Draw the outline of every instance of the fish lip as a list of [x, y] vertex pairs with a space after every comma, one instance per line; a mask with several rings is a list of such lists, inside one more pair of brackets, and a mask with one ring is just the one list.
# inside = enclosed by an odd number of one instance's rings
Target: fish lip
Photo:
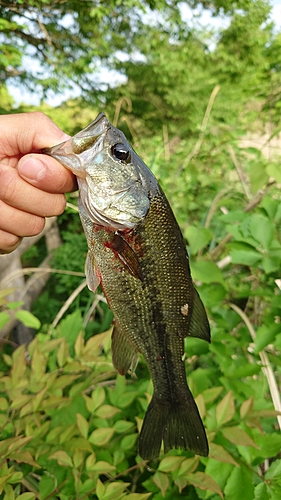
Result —
[[100, 121], [105, 121], [109, 124], [107, 125], [110, 126], [110, 124], [106, 117], [105, 113], [101, 112], [100, 112], [96, 118], [92, 121], [90, 125], [95, 126], [93, 125], [97, 125]]
[[102, 112], [86, 127], [72, 137], [65, 141], [54, 146], [42, 149], [41, 153], [46, 154], [54, 158], [62, 164], [66, 168], [72, 171], [77, 176], [85, 179], [87, 174], [80, 157], [87, 149], [97, 145], [100, 139], [111, 127], [110, 123], [103, 112]]
[[[51, 156], [57, 154], [60, 149], [63, 154], [77, 153], [75, 150], [75, 140], [81, 138], [90, 138], [94, 136], [95, 140], [94, 139], [93, 146], [101, 135], [105, 132], [112, 126], [102, 111], [89, 125], [79, 132], [65, 141], [53, 146], [41, 149], [41, 152]], [[100, 130], [93, 134], [93, 130], [97, 128], [101, 124]]]

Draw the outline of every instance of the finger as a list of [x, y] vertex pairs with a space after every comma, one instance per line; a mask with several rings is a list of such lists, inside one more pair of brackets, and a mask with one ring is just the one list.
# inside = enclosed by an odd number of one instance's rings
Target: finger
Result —
[[58, 162], [54, 159], [46, 155], [25, 155], [18, 163], [18, 169], [20, 176], [31, 184], [44, 191], [51, 193], [62, 193], [74, 191], [77, 189], [77, 184], [75, 176]]
[[[28, 183], [19, 176], [17, 170], [5, 165], [0, 165], [0, 200], [11, 207], [37, 216], [44, 217], [59, 215], [64, 211], [66, 202], [64, 194], [53, 194], [42, 191]], [[4, 214], [1, 210], [1, 226], [4, 218]]]
[[38, 151], [45, 147], [52, 146], [69, 138], [69, 136], [65, 134], [53, 123], [51, 119], [41, 112], [32, 112], [30, 113], [26, 113], [1, 116], [1, 149], [0, 154], [8, 156], [15, 156], [19, 154], [25, 154], [34, 151]]
[[2, 230], [0, 230], [0, 254], [6, 254], [10, 253], [16, 249], [19, 245], [22, 240], [23, 239], [15, 235]]
[[6, 204], [0, 200], [0, 211], [1, 215], [0, 222], [0, 229], [11, 234], [15, 235], [19, 237], [30, 236], [34, 236], [40, 233], [43, 229], [45, 225], [45, 218], [19, 210]]

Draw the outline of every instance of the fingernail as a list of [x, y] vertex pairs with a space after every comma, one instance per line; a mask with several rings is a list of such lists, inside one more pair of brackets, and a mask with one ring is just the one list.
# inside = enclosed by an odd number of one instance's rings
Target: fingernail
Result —
[[20, 162], [18, 168], [21, 175], [30, 180], [37, 181], [42, 179], [43, 178], [46, 171], [46, 167], [45, 166], [39, 159], [31, 157], [26, 157], [28, 158], [23, 158]]

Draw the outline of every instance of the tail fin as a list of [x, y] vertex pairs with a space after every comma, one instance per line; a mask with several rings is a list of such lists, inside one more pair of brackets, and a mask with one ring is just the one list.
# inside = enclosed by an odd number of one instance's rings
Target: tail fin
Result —
[[179, 448], [192, 451], [196, 454], [204, 456], [208, 456], [208, 443], [204, 427], [195, 402], [190, 393], [190, 398], [182, 402], [174, 403], [160, 399], [154, 395], [150, 403], [145, 416], [139, 439], [139, 453], [142, 458], [146, 460], [151, 460], [159, 456], [162, 440], [164, 441], [164, 452], [166, 453], [173, 448]]

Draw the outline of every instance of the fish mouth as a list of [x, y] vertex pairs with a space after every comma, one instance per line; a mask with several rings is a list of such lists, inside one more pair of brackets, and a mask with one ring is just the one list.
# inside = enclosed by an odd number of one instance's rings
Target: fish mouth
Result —
[[111, 126], [104, 113], [100, 113], [88, 126], [68, 140], [54, 146], [42, 149], [41, 152], [54, 158], [58, 161], [65, 167], [72, 171], [77, 177], [86, 178], [86, 173], [85, 168], [80, 160], [79, 155], [87, 151], [94, 146], [94, 147], [98, 149], [99, 143], [104, 135], [109, 129]]

